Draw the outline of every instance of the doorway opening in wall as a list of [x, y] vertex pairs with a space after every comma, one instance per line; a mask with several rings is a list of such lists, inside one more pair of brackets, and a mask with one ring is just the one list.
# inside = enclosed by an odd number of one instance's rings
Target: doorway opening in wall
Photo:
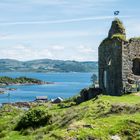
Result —
[[104, 74], [104, 79], [103, 80], [104, 84], [104, 88], [108, 87], [107, 86], [107, 71], [105, 69]]
[[132, 70], [134, 75], [136, 75], [140, 76], [140, 58], [137, 58], [133, 60], [133, 66]]

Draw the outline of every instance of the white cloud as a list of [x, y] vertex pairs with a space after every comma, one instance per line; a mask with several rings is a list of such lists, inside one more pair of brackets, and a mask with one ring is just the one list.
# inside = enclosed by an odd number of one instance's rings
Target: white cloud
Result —
[[0, 34], [0, 40], [7, 39], [10, 37], [9, 35], [5, 34]]
[[69, 3], [65, 0], [33, 0], [32, 3], [33, 4], [42, 4], [45, 5], [43, 4], [50, 5], [60, 5]]
[[[39, 24], [57, 24], [66, 23], [77, 22], [86, 21], [99, 20], [112, 19], [115, 17], [113, 16], [95, 16], [93, 17], [87, 17], [79, 18], [67, 19], [53, 20], [39, 21], [23, 21], [19, 22], [21, 21], [17, 22], [19, 21], [15, 22], [2, 22], [1, 21], [0, 26], [4, 26], [19, 25], [32, 25], [36, 24], [34, 25]], [[131, 16], [120, 16], [118, 17], [124, 18], [128, 18]]]
[[20, 40], [35, 39], [43, 39], [58, 38], [65, 38], [76, 37], [80, 37], [85, 36], [83, 37], [90, 36], [98, 36], [105, 35], [104, 32], [98, 30], [98, 33], [97, 31], [95, 32], [87, 30], [67, 30], [63, 31], [56, 31], [36, 32], [25, 34], [0, 34], [0, 40]]
[[79, 51], [79, 52], [84, 53], [94, 53], [95, 51], [93, 48], [82, 45], [78, 47]]
[[46, 49], [40, 50], [42, 51], [36, 50], [34, 49], [24, 45], [16, 45], [18, 46], [9, 47], [5, 47], [1, 48], [1, 54], [0, 58], [8, 58], [12, 59], [25, 60], [37, 59], [42, 58], [49, 57], [47, 58], [52, 57], [52, 55], [50, 51]]
[[126, 20], [125, 19], [123, 23], [124, 23], [125, 30], [126, 28], [126, 34], [127, 38], [135, 37], [139, 37], [140, 35], [140, 28], [139, 24], [140, 20], [139, 18], [131, 18], [133, 19]]
[[1, 47], [1, 54], [0, 59], [7, 58], [21, 60], [25, 60], [42, 59], [48, 58], [51, 59], [68, 60], [89, 61], [90, 60], [96, 60], [97, 55], [94, 54], [97, 54], [95, 50], [94, 50], [90, 47], [81, 45], [76, 47], [75, 46], [69, 47], [59, 45], [55, 45], [49, 46], [45, 48], [39, 48], [41, 49], [36, 48], [36, 49], [32, 47], [25, 45], [20, 44], [12, 47]]
[[50, 47], [52, 48], [50, 49], [57, 51], [61, 51], [65, 49], [64, 46], [54, 45]]

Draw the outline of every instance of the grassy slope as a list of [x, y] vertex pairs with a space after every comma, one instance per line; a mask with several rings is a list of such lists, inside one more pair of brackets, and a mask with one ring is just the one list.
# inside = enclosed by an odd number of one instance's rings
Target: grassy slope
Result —
[[[119, 135], [123, 140], [128, 139], [140, 139], [140, 97], [133, 95], [128, 95], [120, 97], [105, 96], [101, 96], [96, 100], [91, 100], [74, 106], [68, 107], [62, 107], [62, 105], [53, 105], [48, 103], [43, 105], [48, 108], [53, 115], [52, 124], [44, 126], [34, 130], [31, 128], [18, 132], [13, 130], [19, 119], [24, 113], [23, 111], [16, 109], [12, 107], [6, 107], [0, 110], [0, 138], [3, 140], [26, 140], [24, 139], [32, 140], [37, 139], [37, 140], [41, 139], [48, 140], [58, 140], [56, 139], [65, 140], [71, 140], [75, 138], [82, 140], [93, 138], [105, 140], [109, 140], [111, 135]], [[69, 103], [65, 103], [66, 106]]]

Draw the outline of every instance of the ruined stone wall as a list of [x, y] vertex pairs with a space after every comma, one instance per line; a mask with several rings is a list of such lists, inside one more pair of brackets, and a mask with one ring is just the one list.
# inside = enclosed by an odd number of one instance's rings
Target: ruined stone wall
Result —
[[[99, 47], [99, 84], [101, 89], [105, 92], [110, 95], [121, 95], [122, 93], [122, 68], [122, 41], [117, 38], [113, 38], [115, 39], [107, 39], [103, 41]], [[106, 86], [105, 84], [106, 81]]]
[[[140, 72], [140, 65], [139, 67], [140, 63], [140, 38], [132, 38], [134, 39], [130, 39], [127, 43], [123, 44], [122, 51], [122, 74], [123, 86], [125, 89], [127, 93], [127, 91], [132, 92], [130, 91], [134, 92], [137, 91], [137, 85], [136, 85], [137, 83], [140, 79], [140, 75], [136, 74], [134, 71], [135, 67], [137, 68], [138, 68], [138, 72]], [[135, 66], [134, 65], [134, 60], [137, 59], [138, 61], [139, 62], [135, 64], [137, 65]]]
[[105, 92], [110, 95], [121, 95], [127, 92], [135, 92], [139, 90], [140, 90], [140, 38], [132, 38], [128, 41], [126, 40], [126, 36], [125, 29], [121, 21], [117, 18], [112, 22], [112, 24], [108, 34], [108, 37], [103, 41], [99, 47], [99, 87]]

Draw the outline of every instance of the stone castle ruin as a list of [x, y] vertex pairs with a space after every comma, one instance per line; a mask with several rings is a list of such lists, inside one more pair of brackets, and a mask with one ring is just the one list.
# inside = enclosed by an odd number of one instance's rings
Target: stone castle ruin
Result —
[[123, 95], [124, 93], [128, 93], [135, 92], [140, 90], [140, 38], [132, 38], [128, 40], [126, 40], [126, 36], [125, 29], [121, 21], [117, 18], [112, 22], [112, 23], [111, 27], [109, 31], [108, 36], [107, 38], [103, 40], [99, 47], [99, 86], [103, 91], [104, 92], [110, 95]]

